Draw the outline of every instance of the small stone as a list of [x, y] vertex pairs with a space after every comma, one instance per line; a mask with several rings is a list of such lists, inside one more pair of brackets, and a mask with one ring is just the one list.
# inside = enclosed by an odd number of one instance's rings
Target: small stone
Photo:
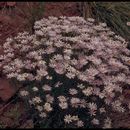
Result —
[[7, 101], [16, 93], [16, 88], [12, 86], [9, 82], [9, 80], [1, 78], [0, 79], [0, 98], [4, 101], [6, 102]]
[[16, 2], [7, 2], [7, 6], [14, 7], [16, 4]]

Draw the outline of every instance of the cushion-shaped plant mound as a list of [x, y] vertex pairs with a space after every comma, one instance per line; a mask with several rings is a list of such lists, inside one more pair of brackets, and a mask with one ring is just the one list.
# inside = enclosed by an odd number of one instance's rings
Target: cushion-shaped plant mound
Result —
[[130, 82], [130, 72], [129, 68], [130, 62], [130, 52], [127, 48], [127, 44], [125, 40], [110, 30], [105, 23], [96, 24], [94, 19], [90, 18], [86, 21], [80, 17], [49, 17], [48, 19], [44, 18], [35, 22], [34, 31], [35, 29], [33, 36], [26, 32], [20, 33], [15, 37], [7, 39], [3, 46], [4, 50], [4, 54], [0, 56], [2, 71], [7, 78], [17, 81], [20, 85], [25, 87], [24, 90], [20, 91], [21, 96], [25, 97], [31, 106], [35, 109], [37, 120], [42, 123], [43, 127], [84, 127], [88, 128], [93, 127], [100, 127], [107, 128], [112, 127], [112, 121], [108, 114], [112, 111], [124, 112], [129, 111], [129, 104], [125, 104], [123, 101], [124, 98], [122, 94], [123, 90], [129, 86]]

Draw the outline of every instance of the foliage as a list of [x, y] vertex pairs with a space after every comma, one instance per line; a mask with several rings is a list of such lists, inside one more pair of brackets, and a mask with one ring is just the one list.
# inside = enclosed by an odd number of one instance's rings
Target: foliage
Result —
[[44, 2], [26, 2], [26, 4], [24, 3], [25, 8], [20, 7], [22, 8], [16, 8], [17, 11], [21, 12], [21, 13], [25, 19], [26, 21], [27, 19], [26, 29], [27, 27], [32, 34], [34, 30], [33, 31], [33, 27], [35, 22], [36, 21], [42, 18], [43, 17], [44, 9]]
[[83, 13], [84, 17], [92, 17], [96, 19], [97, 21], [101, 21], [107, 23], [108, 26], [111, 27], [112, 30], [122, 36], [128, 40], [130, 40], [130, 28], [128, 25], [127, 27], [127, 22], [129, 22], [130, 20], [130, 2], [84, 2], [84, 8], [86, 8], [86, 10], [83, 10]]

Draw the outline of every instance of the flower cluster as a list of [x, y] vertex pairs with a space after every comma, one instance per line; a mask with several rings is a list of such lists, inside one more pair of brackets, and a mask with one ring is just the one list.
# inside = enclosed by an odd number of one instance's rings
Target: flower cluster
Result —
[[130, 52], [127, 48], [127, 42], [121, 37], [110, 30], [105, 23], [100, 23], [97, 25], [94, 19], [88, 17], [87, 21], [80, 17], [48, 17], [48, 19], [44, 18], [35, 22], [34, 29], [35, 31], [33, 36], [26, 32], [20, 33], [15, 37], [7, 39], [3, 46], [4, 50], [4, 54], [0, 56], [0, 67], [7, 78], [17, 80], [21, 84], [26, 87], [21, 93], [21, 95], [27, 97], [30, 105], [33, 105], [38, 112], [40, 118], [47, 119], [52, 116], [52, 123], [58, 122], [60, 120], [61, 123], [57, 124], [57, 127], [98, 127], [109, 128], [113, 126], [108, 112], [112, 111], [124, 112], [129, 110], [124, 103], [122, 93], [125, 88], [130, 85], [130, 72], [129, 68], [130, 64]]

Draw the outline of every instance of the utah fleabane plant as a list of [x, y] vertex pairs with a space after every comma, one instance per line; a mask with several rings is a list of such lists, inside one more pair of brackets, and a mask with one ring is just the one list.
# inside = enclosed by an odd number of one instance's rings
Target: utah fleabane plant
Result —
[[27, 100], [31, 107], [36, 110], [37, 121], [42, 122], [43, 126], [57, 128], [61, 127], [64, 128], [66, 127], [73, 128], [77, 127], [92, 128], [98, 127], [103, 128], [112, 128], [112, 121], [109, 115], [111, 111], [125, 112], [130, 110], [124, 102], [124, 98], [122, 94], [123, 90], [129, 86], [130, 82], [130, 72], [129, 68], [130, 64], [130, 52], [127, 48], [127, 42], [121, 37], [117, 35], [109, 29], [105, 23], [95, 24], [95, 20], [89, 17], [86, 22], [82, 17], [50, 17], [48, 18], [44, 18], [39, 21], [36, 21], [34, 27], [35, 33], [32, 35], [27, 32], [20, 33], [15, 37], [7, 39], [3, 46], [4, 50], [4, 54], [0, 56], [2, 71], [5, 76], [9, 79], [16, 80], [24, 89], [20, 91], [21, 96]]

